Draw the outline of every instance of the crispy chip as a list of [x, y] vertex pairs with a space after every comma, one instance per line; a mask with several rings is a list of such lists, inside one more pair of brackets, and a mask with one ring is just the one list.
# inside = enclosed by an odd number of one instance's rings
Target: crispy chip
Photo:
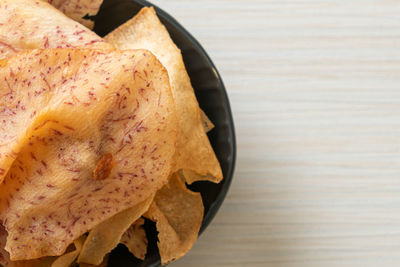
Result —
[[95, 265], [83, 263], [79, 263], [79, 267], [107, 267], [108, 265], [109, 255], [106, 255], [106, 256], [103, 261], [100, 265]]
[[[5, 180], [0, 186], [0, 217], [8, 232], [6, 249], [11, 255], [11, 260], [23, 260], [63, 254], [69, 244], [94, 226], [120, 212], [141, 202], [165, 184], [171, 171], [171, 164], [176, 142], [176, 115], [166, 70], [151, 53], [144, 50], [103, 52], [96, 50], [57, 49], [53, 50], [34, 50], [8, 58], [7, 65], [0, 69], [0, 118], [3, 122], [0, 126], [0, 163], [2, 174], [6, 174]], [[93, 170], [106, 153], [111, 153], [115, 165], [106, 179], [98, 180], [93, 179]]]
[[[2, 236], [0, 241], [0, 252], [2, 256], [2, 260], [0, 262], [4, 267], [70, 267], [75, 260], [78, 256], [81, 249], [86, 236], [82, 236], [74, 241], [74, 248], [70, 251], [58, 257], [46, 257], [38, 259], [18, 261], [12, 261], [10, 260], [8, 252], [4, 250], [5, 243], [7, 239]], [[6, 232], [3, 227], [4, 232], [0, 233], [1, 236], [5, 231], [5, 236], [7, 236]]]
[[203, 126], [203, 127], [206, 133], [212, 130], [215, 126], [205, 113], [201, 108], [200, 113], [201, 118]]
[[0, 0], [0, 59], [25, 49], [46, 48], [58, 48], [79, 47], [105, 49], [112, 49], [113, 47], [105, 42], [104, 40], [82, 25], [70, 19], [52, 6], [45, 2], [33, 0]]
[[18, 267], [23, 265], [23, 263], [27, 263], [26, 266], [29, 267], [33, 266], [33, 264], [30, 264], [28, 260], [28, 262], [20, 261], [22, 262], [13, 262], [10, 260], [10, 256], [9, 254], [4, 248], [6, 244], [7, 236], [7, 232], [4, 227], [0, 224], [0, 265], [4, 267]]
[[7, 232], [4, 227], [0, 224], [0, 265], [4, 267], [49, 267], [56, 258], [57, 257], [46, 257], [41, 259], [37, 259], [24, 261], [12, 261], [10, 260], [10, 256], [9, 254], [4, 248], [6, 244], [7, 236]]
[[[47, 267], [51, 266], [51, 264], [58, 258], [56, 257], [45, 257], [43, 258], [34, 260], [24, 261], [25, 262], [34, 262], [33, 266], [36, 267]], [[58, 257], [63, 257], [63, 255], [62, 255]], [[66, 266], [64, 267], [68, 267], [70, 266]], [[25, 265], [22, 266], [26, 267]]]
[[4, 248], [6, 244], [7, 236], [7, 232], [4, 227], [0, 224], [0, 265], [4, 266], [5, 267], [9, 266], [10, 259], [9, 258], [9, 254]]
[[99, 265], [103, 260], [105, 255], [117, 246], [121, 239], [121, 238], [131, 225], [147, 211], [154, 197], [154, 194], [144, 201], [132, 207], [125, 211], [119, 213], [95, 226], [90, 232], [86, 240], [78, 260], [79, 263], [86, 263], [95, 265]]
[[82, 24], [91, 29], [95, 26], [93, 21], [89, 19], [85, 19], [86, 16], [93, 16], [97, 14], [103, 1], [104, 0], [67, 0], [69, 1], [63, 0], [45, 0], [74, 20]]
[[162, 264], [164, 265], [170, 262], [178, 259], [185, 255], [191, 248], [196, 241], [203, 217], [204, 209], [201, 197], [199, 193], [195, 193], [187, 189], [185, 184], [178, 174], [173, 174], [168, 184], [158, 191], [150, 207], [145, 216], [156, 223], [158, 234], [158, 245]]
[[218, 161], [210, 144], [203, 127], [200, 115], [200, 110], [188, 75], [186, 71], [180, 50], [176, 46], [171, 39], [167, 31], [157, 17], [153, 8], [142, 8], [140, 13], [105, 37], [105, 39], [119, 49], [147, 49], [154, 53], [161, 62], [166, 68], [170, 77], [171, 87], [177, 110], [179, 126], [178, 139], [176, 154], [176, 171], [181, 169], [193, 171], [198, 176], [185, 176], [187, 182], [191, 183], [197, 180], [209, 180], [213, 182], [220, 182], [222, 179], [222, 172]]
[[74, 250], [63, 255], [59, 257], [52, 263], [51, 267], [69, 267], [75, 260], [79, 255], [79, 252], [80, 254], [84, 242], [86, 238], [86, 236], [84, 235], [80, 237], [75, 241], [74, 242], [75, 250]]
[[139, 218], [138, 220], [134, 222], [124, 234], [122, 237], [120, 242], [125, 245], [132, 254], [137, 258], [144, 260], [146, 255], [148, 242], [145, 231], [143, 227], [144, 223], [144, 219], [143, 218]]

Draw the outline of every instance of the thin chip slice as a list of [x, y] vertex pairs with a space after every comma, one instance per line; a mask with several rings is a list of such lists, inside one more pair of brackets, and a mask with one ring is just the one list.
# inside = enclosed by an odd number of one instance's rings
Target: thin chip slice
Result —
[[[167, 73], [161, 64], [150, 52], [141, 50], [104, 52], [96, 50], [54, 49], [48, 50], [35, 50], [19, 54], [8, 59], [6, 65], [0, 69], [0, 120], [4, 122], [0, 126], [0, 165], [6, 176], [0, 187], [0, 217], [8, 233], [6, 248], [14, 261], [61, 255], [70, 243], [99, 223], [143, 201], [167, 183], [175, 149], [177, 121]], [[101, 179], [94, 179], [95, 170], [103, 174]], [[111, 160], [103, 161], [107, 154], [111, 154]], [[106, 168], [106, 172], [98, 169]]]
[[7, 232], [4, 227], [0, 224], [0, 266], [7, 267], [65, 267], [69, 267], [75, 260], [79, 254], [81, 248], [83, 244], [83, 240], [87, 237], [83, 236], [77, 239], [74, 243], [75, 248], [65, 254], [58, 257], [46, 257], [38, 259], [28, 260], [15, 261], [11, 261], [9, 253], [5, 249], [6, 242], [7, 238]]
[[[32, 260], [28, 260], [30, 261], [29, 262], [34, 262], [36, 263], [32, 266], [34, 267], [47, 267], [51, 266], [51, 264], [58, 258], [56, 257], [44, 257], [44, 258]], [[63, 255], [62, 255], [58, 257], [63, 257]], [[64, 266], [67, 267], [71, 267], [69, 266]], [[24, 261], [24, 262], [28, 262], [28, 261]], [[25, 265], [23, 266], [25, 267]]]
[[135, 257], [139, 259], [144, 260], [146, 255], [148, 242], [145, 231], [143, 227], [144, 223], [145, 222], [143, 218], [139, 218], [136, 222], [134, 222], [124, 234], [122, 237], [120, 242], [125, 245], [128, 249]]
[[63, 255], [59, 257], [52, 263], [51, 267], [69, 267], [76, 259], [81, 251], [83, 244], [86, 238], [86, 236], [84, 235], [75, 240], [74, 243], [75, 248], [74, 250]]
[[49, 0], [45, 0], [61, 11], [67, 16], [91, 29], [92, 29], [95, 23], [86, 16], [93, 16], [97, 14], [103, 1], [104, 0]]
[[85, 242], [78, 260], [79, 263], [86, 263], [96, 265], [101, 264], [106, 254], [116, 247], [120, 241], [123, 235], [133, 223], [143, 215], [148, 209], [154, 197], [154, 194], [144, 201], [126, 210], [119, 213], [95, 226], [89, 233], [88, 237]]
[[0, 224], [0, 265], [4, 267], [20, 267], [24, 266], [29, 267], [33, 267], [36, 262], [34, 259], [35, 262], [29, 261], [12, 262], [10, 259], [10, 255], [9, 254], [4, 248], [6, 244], [7, 236], [7, 232], [4, 227]]
[[204, 210], [202, 199], [200, 193], [195, 193], [187, 189], [185, 184], [181, 179], [178, 174], [173, 174], [170, 179], [168, 184], [158, 191], [153, 202], [145, 215], [149, 219], [156, 223], [158, 234], [158, 246], [161, 258], [161, 261], [163, 265], [178, 259], [182, 257], [190, 250], [197, 239], [198, 233], [202, 222]]
[[10, 262], [9, 255], [9, 254], [4, 248], [6, 244], [7, 236], [8, 235], [7, 232], [4, 227], [0, 224], [0, 265], [4, 266], [5, 267], [9, 266], [9, 260]]
[[212, 130], [215, 126], [205, 113], [201, 108], [200, 113], [201, 118], [203, 126], [203, 127], [206, 133]]
[[0, 0], [0, 60], [19, 51], [27, 49], [44, 48], [68, 48], [79, 47], [103, 49], [113, 49], [113, 47], [87, 28], [67, 17], [62, 13], [46, 2], [33, 0]]
[[25, 261], [12, 261], [10, 260], [10, 256], [9, 254], [4, 248], [6, 244], [7, 236], [7, 232], [4, 227], [0, 224], [0, 266], [7, 267], [49, 267], [56, 258], [57, 257], [48, 257], [40, 259], [29, 260]]
[[4, 267], [70, 267], [75, 260], [78, 256], [81, 249], [86, 236], [83, 236], [74, 241], [74, 248], [70, 251], [58, 257], [46, 257], [38, 259], [18, 261], [11, 261], [8, 252], [4, 248], [6, 243], [6, 239], [7, 233], [2, 226], [0, 232], [1, 237], [0, 244], [0, 249], [1, 257], [0, 264]]
[[153, 8], [144, 7], [135, 17], [124, 24], [105, 37], [105, 39], [119, 49], [148, 49], [157, 57], [166, 68], [170, 77], [171, 87], [178, 115], [179, 125], [178, 140], [176, 154], [176, 165], [175, 170], [189, 170], [197, 174], [196, 178], [189, 176], [185, 177], [187, 182], [191, 183], [197, 180], [209, 180], [217, 183], [222, 180], [222, 172], [218, 161], [210, 144], [203, 127], [200, 115], [200, 109], [184, 65], [183, 59], [180, 51], [173, 42], [164, 26], [160, 22]]
[[100, 265], [95, 265], [83, 263], [79, 263], [79, 267], [107, 267], [108, 265], [109, 255], [106, 255], [106, 256], [103, 261]]

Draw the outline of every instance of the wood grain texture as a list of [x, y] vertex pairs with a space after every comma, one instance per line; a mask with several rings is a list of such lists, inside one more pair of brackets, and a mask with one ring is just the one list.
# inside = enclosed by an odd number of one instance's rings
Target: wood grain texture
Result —
[[396, 0], [371, 1], [367, 0], [257, 0], [241, 1], [237, 0], [167, 1], [155, 0], [154, 2], [175, 17], [203, 44], [221, 73], [229, 93], [235, 119], [238, 143], [238, 156], [235, 177], [230, 191], [219, 213], [189, 254], [172, 266], [399, 266], [400, 260], [400, 2]]

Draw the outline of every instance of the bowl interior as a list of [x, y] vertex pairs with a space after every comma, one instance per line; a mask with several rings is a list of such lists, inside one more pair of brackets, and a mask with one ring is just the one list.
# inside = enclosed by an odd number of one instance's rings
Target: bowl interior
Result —
[[[215, 125], [215, 127], [208, 135], [212, 145], [221, 165], [224, 176], [224, 180], [219, 184], [215, 184], [208, 182], [197, 182], [190, 186], [190, 189], [201, 193], [205, 209], [205, 214], [200, 232], [204, 230], [213, 218], [222, 203], [231, 182], [234, 168], [236, 153], [236, 148], [233, 122], [229, 103], [223, 83], [214, 65], [206, 53], [196, 40], [174, 19], [165, 12], [159, 8], [155, 7], [159, 17], [168, 30], [172, 38], [180, 49], [200, 106]], [[105, 0], [98, 15], [94, 18], [95, 22], [94, 31], [102, 37], [134, 16], [142, 7], [152, 5], [148, 2], [141, 0]], [[109, 266], [160, 266], [160, 261], [157, 248], [157, 232], [154, 224], [146, 220], [145, 227], [149, 240], [148, 252], [144, 261], [139, 260], [132, 256], [124, 246], [120, 245], [110, 254]]]

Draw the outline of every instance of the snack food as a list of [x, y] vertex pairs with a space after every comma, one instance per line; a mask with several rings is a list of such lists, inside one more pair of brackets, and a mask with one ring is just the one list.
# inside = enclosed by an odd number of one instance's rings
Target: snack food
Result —
[[60, 257], [59, 257], [53, 261], [51, 266], [54, 267], [61, 267], [70, 266], [75, 260], [79, 255], [82, 249], [83, 244], [86, 238], [84, 235], [80, 237], [75, 241], [74, 242], [75, 249], [73, 251], [66, 253]]
[[147, 49], [153, 53], [167, 69], [170, 79], [171, 87], [177, 110], [179, 123], [177, 148], [175, 158], [176, 162], [175, 171], [185, 170], [185, 180], [190, 184], [196, 181], [203, 180], [209, 180], [217, 183], [222, 180], [222, 172], [218, 161], [210, 144], [207, 136], [204, 130], [200, 114], [200, 110], [188, 75], [186, 71], [181, 53], [170, 37], [166, 28], [162, 25], [155, 12], [154, 8], [149, 8], [145, 7], [132, 19], [125, 23], [104, 38], [118, 49]]
[[[0, 0], [0, 69], [0, 121], [0, 219], [5, 228], [0, 229], [0, 264], [7, 266], [43, 266], [66, 267], [76, 260], [80, 266], [99, 266], [107, 264], [107, 253], [121, 242], [137, 257], [143, 259], [146, 253], [147, 241], [141, 216], [145, 216], [157, 224], [161, 263], [165, 264], [183, 256], [195, 243], [201, 224], [204, 210], [200, 194], [189, 191], [182, 178], [189, 183], [200, 180], [219, 182], [222, 178], [221, 170], [206, 135], [213, 125], [199, 108], [179, 51], [158, 19], [153, 9], [145, 8], [135, 18], [107, 37], [108, 43], [78, 23], [70, 19], [46, 2], [67, 7], [73, 1]], [[132, 47], [127, 43], [135, 39]], [[140, 48], [148, 50], [128, 50]]]
[[[144, 200], [165, 184], [171, 169], [172, 157], [175, 149], [176, 119], [166, 71], [154, 56], [146, 51], [105, 52], [94, 50], [59, 49], [55, 50], [33, 50], [7, 59], [7, 64], [0, 69], [0, 87], [3, 95], [10, 94], [0, 100], [2, 105], [8, 107], [2, 112], [1, 139], [2, 167], [7, 176], [0, 186], [1, 197], [0, 216], [8, 232], [6, 249], [10, 252], [12, 260], [32, 259], [44, 256], [60, 255], [71, 242], [102, 221]], [[94, 179], [93, 172], [108, 153], [112, 154], [115, 165], [108, 176], [98, 180]], [[82, 115], [90, 116], [90, 121], [83, 119]], [[9, 91], [8, 84], [12, 85], [12, 92]], [[40, 91], [30, 91], [30, 87]], [[30, 82], [32, 86], [24, 86]], [[16, 135], [10, 136], [10, 131]]]
[[[98, 265], [102, 263], [105, 256], [120, 243], [123, 235], [130, 227], [130, 226], [135, 224], [138, 219], [148, 210], [150, 205], [153, 201], [154, 195], [150, 195], [148, 198], [134, 206], [102, 222], [94, 227], [89, 233], [79, 257], [78, 262], [89, 263], [89, 264]], [[127, 243], [131, 242], [128, 237], [126, 237]], [[132, 239], [135, 235], [131, 235]]]
[[144, 216], [156, 222], [156, 226], [159, 233], [158, 238], [158, 245], [162, 264], [164, 265], [181, 257], [190, 250], [197, 238], [198, 232], [200, 228], [203, 216], [204, 209], [201, 197], [199, 193], [195, 193], [187, 189], [184, 183], [176, 172], [170, 179], [168, 184], [158, 191], [154, 201]]
[[71, 18], [75, 20], [89, 28], [92, 29], [95, 23], [89, 18], [97, 14], [103, 1], [104, 0], [67, 0], [69, 1], [61, 0], [45, 0], [61, 11], [66, 15]]
[[202, 109], [200, 114], [203, 125], [205, 132], [208, 132], [212, 130], [215, 126]]
[[44, 48], [78, 48], [113, 49], [112, 45], [108, 44], [101, 38], [81, 24], [70, 19], [51, 5], [44, 1], [32, 0], [0, 0], [0, 60], [8, 56], [27, 49]]
[[145, 231], [143, 227], [144, 223], [144, 219], [143, 218], [139, 218], [138, 220], [134, 222], [121, 238], [120, 243], [124, 244], [133, 255], [138, 258], [144, 260], [146, 254], [148, 242]]

